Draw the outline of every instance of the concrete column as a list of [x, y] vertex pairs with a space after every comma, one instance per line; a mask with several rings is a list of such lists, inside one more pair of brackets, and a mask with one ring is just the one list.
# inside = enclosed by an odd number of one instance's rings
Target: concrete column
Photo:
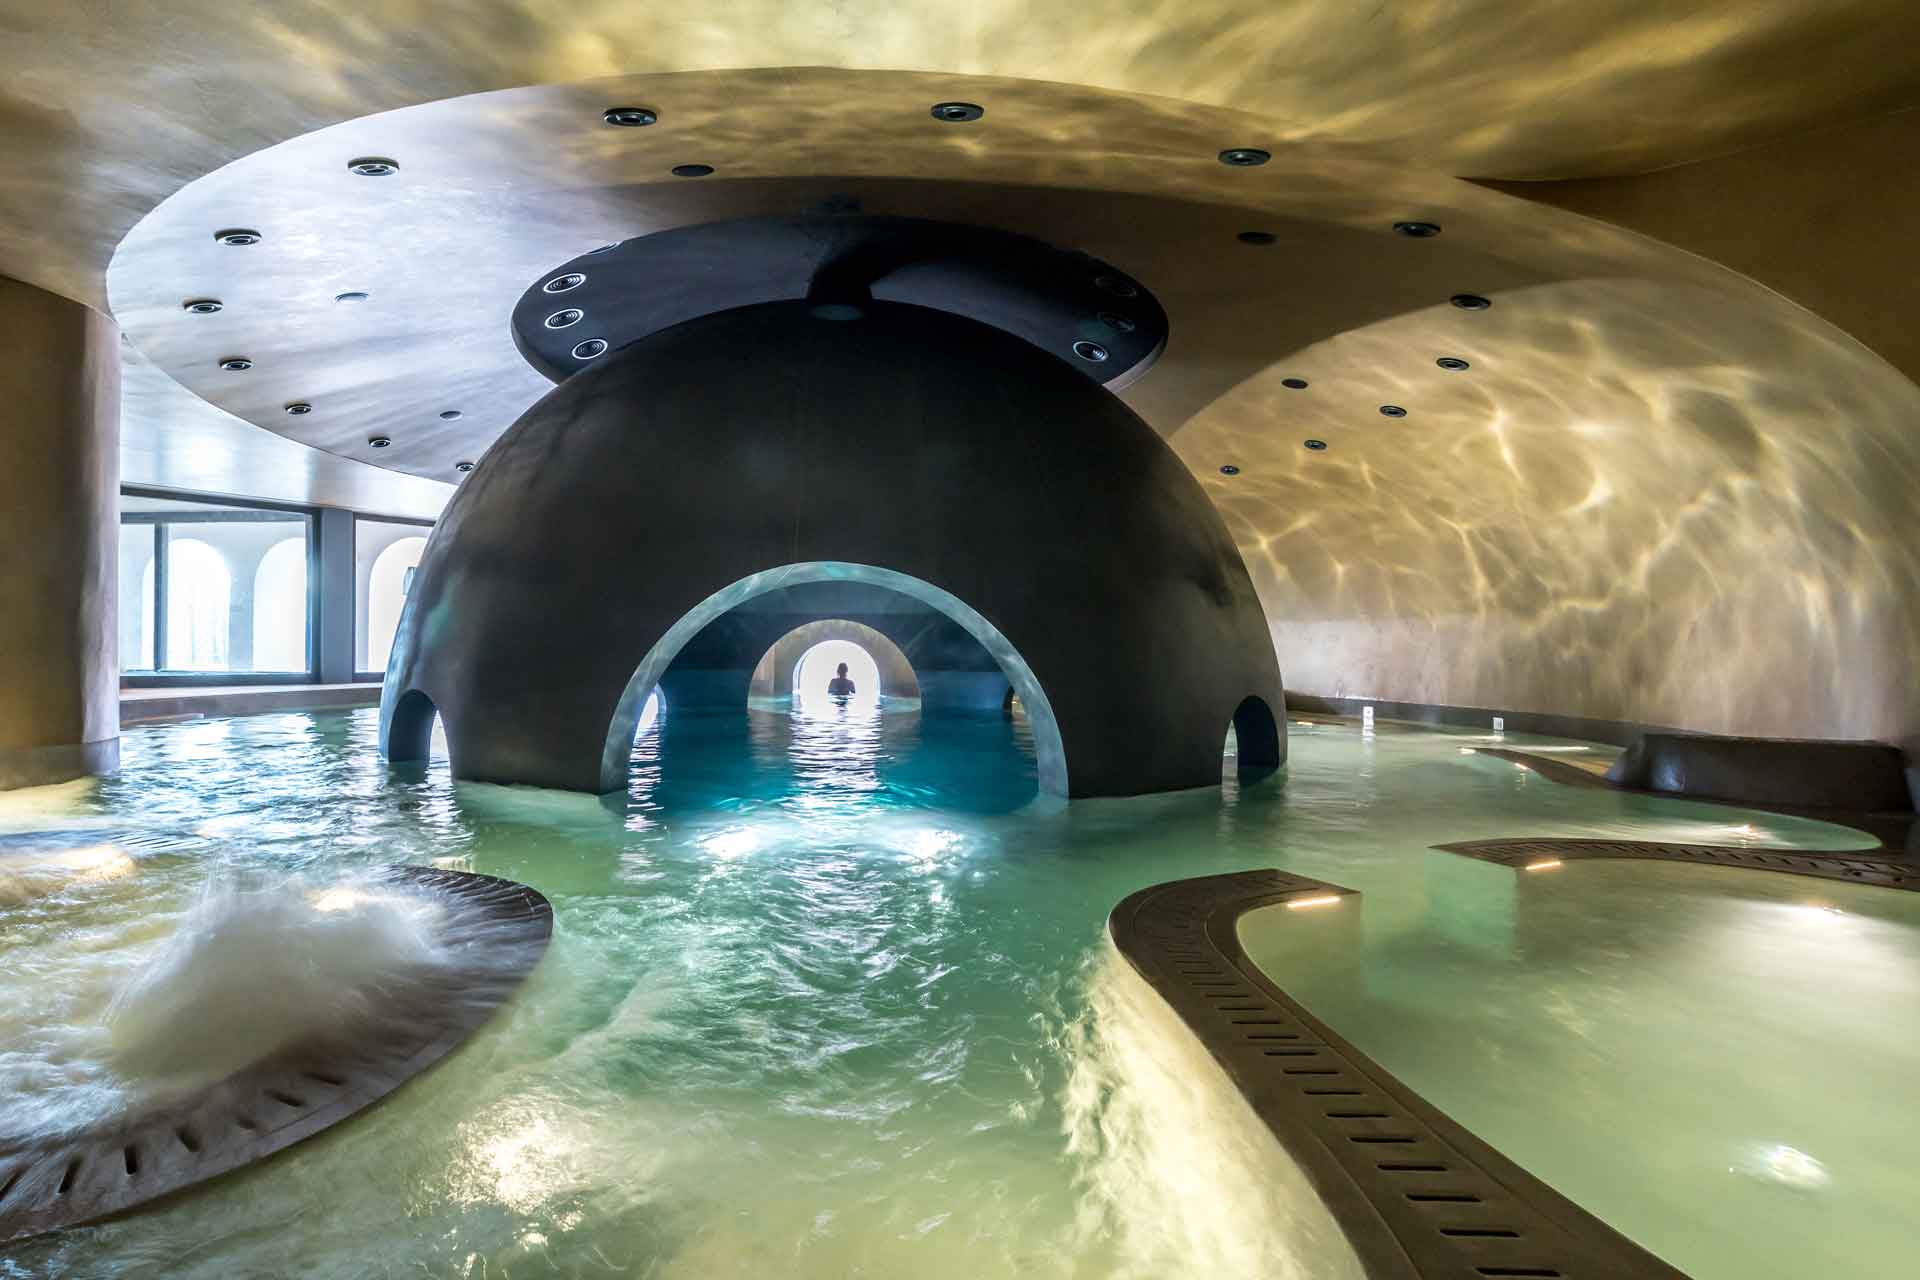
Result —
[[113, 769], [119, 752], [116, 590], [120, 357], [117, 326], [82, 305], [10, 279], [0, 278], [0, 789], [55, 782]]

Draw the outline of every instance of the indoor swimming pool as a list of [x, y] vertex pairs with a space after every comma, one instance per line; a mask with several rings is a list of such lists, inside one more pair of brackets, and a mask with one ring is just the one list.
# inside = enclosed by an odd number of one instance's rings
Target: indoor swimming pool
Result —
[[[1284, 776], [1264, 783], [1125, 800], [1036, 801], [1033, 751], [1019, 717], [923, 717], [914, 707], [775, 706], [722, 714], [671, 710], [639, 738], [629, 792], [611, 800], [449, 781], [445, 760], [391, 771], [375, 749], [375, 712], [279, 714], [129, 730], [118, 776], [0, 797], [0, 1074], [11, 1128], [72, 1124], [118, 1095], [129, 1053], [149, 1062], [195, 1037], [193, 1026], [137, 1014], [143, 998], [191, 1009], [321, 1004], [331, 974], [376, 986], [421, 943], [405, 914], [320, 909], [344, 878], [385, 862], [427, 863], [523, 881], [554, 904], [551, 950], [517, 998], [448, 1061], [367, 1113], [256, 1167], [126, 1217], [0, 1248], [0, 1277], [200, 1276], [1055, 1277], [1349, 1277], [1358, 1266], [1328, 1217], [1216, 1067], [1105, 941], [1106, 914], [1132, 890], [1170, 879], [1274, 865], [1360, 891], [1321, 911], [1247, 916], [1245, 945], [1281, 985], [1406, 1082], [1547, 1181], [1700, 1280], [1899, 1272], [1911, 1200], [1898, 1194], [1920, 1124], [1902, 1101], [1920, 1069], [1920, 902], [1913, 895], [1776, 875], [1656, 864], [1586, 863], [1529, 874], [1429, 849], [1439, 841], [1555, 834], [1850, 849], [1858, 832], [1732, 809], [1564, 787], [1472, 749], [1489, 739], [1461, 732], [1294, 723]], [[1506, 735], [1571, 759], [1605, 749]]]

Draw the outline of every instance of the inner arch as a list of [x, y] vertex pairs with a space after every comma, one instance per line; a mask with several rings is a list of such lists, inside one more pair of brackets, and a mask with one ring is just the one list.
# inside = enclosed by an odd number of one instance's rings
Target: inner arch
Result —
[[786, 633], [770, 647], [755, 666], [749, 687], [749, 696], [767, 698], [788, 696], [795, 692], [794, 681], [802, 660], [818, 645], [832, 641], [850, 642], [865, 651], [875, 663], [878, 679], [877, 694], [890, 699], [912, 699], [921, 696], [920, 682], [908, 656], [893, 639], [874, 627], [848, 619], [830, 618], [807, 623]]
[[633, 743], [645, 701], [682, 648], [713, 620], [768, 592], [813, 582], [857, 582], [893, 591], [923, 603], [958, 624], [993, 657], [1027, 711], [1034, 742], [1040, 791], [1065, 797], [1068, 789], [1068, 766], [1060, 730], [1047, 696], [1025, 659], [991, 622], [953, 594], [909, 575], [868, 565], [820, 560], [784, 566], [749, 575], [707, 597], [673, 624], [643, 657], [619, 699], [603, 746], [599, 787], [603, 793], [620, 789], [624, 784]]

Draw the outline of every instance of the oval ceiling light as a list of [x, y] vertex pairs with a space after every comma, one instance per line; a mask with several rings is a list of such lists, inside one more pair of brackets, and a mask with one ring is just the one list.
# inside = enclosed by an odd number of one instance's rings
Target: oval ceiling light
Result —
[[1325, 451], [1328, 447], [1327, 443], [1323, 440], [1315, 438], [1309, 438], [1303, 441], [1304, 447], [1310, 451], [1320, 452]]
[[571, 354], [575, 359], [584, 361], [593, 359], [605, 353], [608, 348], [608, 344], [606, 340], [599, 338], [585, 340], [575, 345], [571, 350]]
[[1109, 355], [1108, 349], [1100, 344], [1090, 341], [1083, 340], [1074, 342], [1072, 349], [1075, 355], [1090, 362], [1102, 362], [1108, 359]]
[[257, 244], [264, 238], [257, 230], [242, 228], [229, 228], [214, 232], [214, 238], [221, 244], [236, 247], [243, 247]]
[[1118, 297], [1136, 297], [1139, 292], [1138, 286], [1119, 276], [1112, 274], [1105, 274], [1095, 278], [1094, 285], [1105, 292]]
[[1236, 237], [1241, 243], [1254, 246], [1269, 246], [1275, 243], [1277, 238], [1274, 233], [1256, 230], [1246, 230], [1238, 233]]
[[1395, 221], [1392, 229], [1399, 234], [1411, 238], [1431, 238], [1441, 233], [1441, 226], [1434, 222], [1418, 220]]
[[284, 411], [291, 416], [304, 416], [312, 412], [313, 406], [310, 402], [296, 401], [284, 405]]
[[219, 299], [203, 298], [185, 300], [182, 305], [183, 309], [189, 313], [199, 315], [215, 314], [221, 311], [224, 305]]
[[543, 291], [550, 294], [555, 294], [569, 291], [584, 284], [587, 278], [583, 273], [573, 272], [558, 276], [546, 282], [542, 287]]
[[218, 364], [221, 369], [232, 372], [245, 371], [254, 367], [251, 359], [244, 357], [236, 356], [221, 359]]
[[366, 177], [381, 177], [390, 176], [398, 171], [399, 166], [397, 161], [386, 157], [372, 156], [364, 156], [349, 161], [347, 166], [350, 172], [356, 175]]
[[1470, 368], [1469, 362], [1462, 358], [1450, 356], [1442, 356], [1435, 361], [1438, 367], [1450, 371], [1462, 371]]
[[375, 435], [368, 438], [368, 444], [372, 447], [378, 449], [382, 449], [390, 446], [392, 442], [390, 437], [383, 435]]
[[984, 108], [974, 103], [955, 101], [936, 103], [931, 109], [930, 113], [935, 119], [951, 123], [971, 122], [980, 119], [984, 114]]
[[1223, 150], [1217, 155], [1220, 162], [1231, 167], [1254, 167], [1268, 163], [1271, 158], [1271, 153], [1263, 149], [1251, 147], [1236, 147]]
[[714, 172], [713, 166], [700, 163], [688, 163], [674, 166], [671, 170], [672, 175], [685, 178], [702, 177], [710, 175]]
[[1282, 379], [1281, 385], [1287, 389], [1296, 390], [1306, 389], [1309, 385], [1308, 381], [1304, 379], [1296, 377], [1289, 377]]
[[1239, 475], [1241, 470], [1237, 465], [1229, 464], [1224, 464], [1219, 469], [1221, 474], [1229, 477]]
[[648, 108], [633, 106], [607, 108], [603, 113], [603, 121], [610, 126], [633, 128], [654, 125], [658, 119], [657, 112]]
[[454, 469], [458, 472], [464, 474], [469, 473], [474, 470], [475, 463], [463, 460], [458, 462], [454, 465]]
[[371, 295], [366, 292], [362, 291], [347, 291], [335, 295], [334, 302], [344, 304], [353, 304], [367, 301]]
[[1477, 311], [1489, 309], [1492, 305], [1490, 300], [1484, 296], [1470, 293], [1461, 293], [1451, 296], [1450, 301], [1454, 307], [1466, 310]]
[[1379, 407], [1380, 414], [1390, 418], [1403, 418], [1407, 416], [1408, 412], [1404, 407], [1393, 404], [1384, 404]]
[[460, 419], [463, 415], [462, 411], [458, 409], [448, 409], [440, 412], [438, 416], [443, 420], [448, 421], [452, 421]]
[[579, 308], [567, 308], [548, 315], [543, 322], [547, 329], [559, 329], [568, 327], [580, 321], [585, 313]]
[[1109, 312], [1102, 312], [1096, 317], [1102, 324], [1118, 333], [1133, 333], [1137, 327], [1136, 322], [1125, 316]]

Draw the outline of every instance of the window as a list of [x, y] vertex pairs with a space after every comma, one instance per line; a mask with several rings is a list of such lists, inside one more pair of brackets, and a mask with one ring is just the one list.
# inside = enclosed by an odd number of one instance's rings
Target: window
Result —
[[367, 519], [355, 519], [356, 672], [376, 675], [384, 672], [401, 615], [430, 531], [429, 525]]
[[270, 673], [305, 679], [311, 671], [311, 608], [309, 586], [311, 519], [305, 512], [193, 501], [128, 493], [122, 495], [120, 546], [120, 647], [122, 671], [141, 674]]

